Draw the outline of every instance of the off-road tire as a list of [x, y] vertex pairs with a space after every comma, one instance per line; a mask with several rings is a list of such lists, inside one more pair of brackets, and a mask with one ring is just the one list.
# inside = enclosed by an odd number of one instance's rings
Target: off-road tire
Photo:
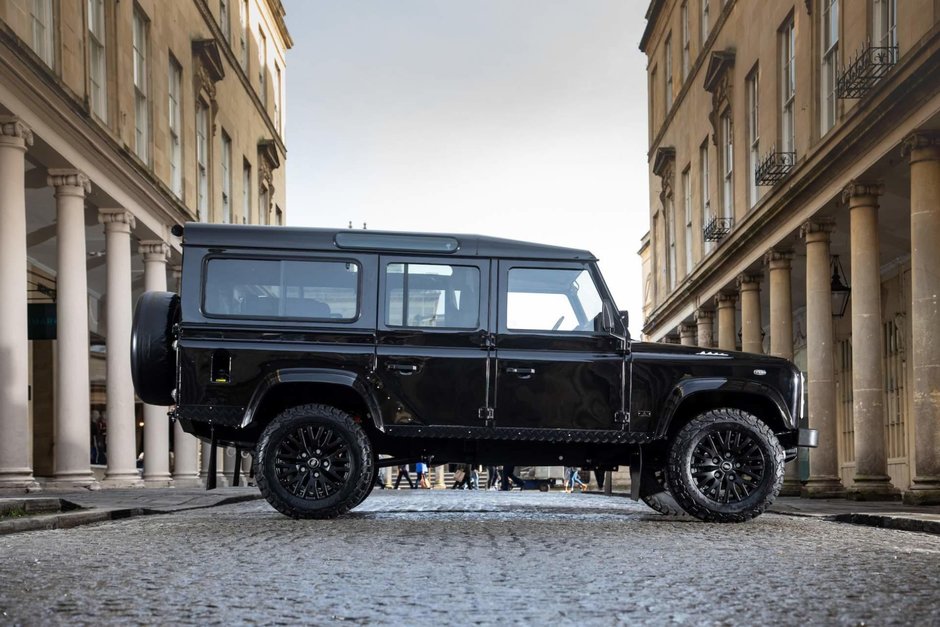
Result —
[[661, 514], [665, 515], [688, 518], [689, 516], [678, 504], [668, 490], [665, 468], [659, 468], [650, 470], [643, 469], [648, 473], [647, 479], [660, 487], [659, 491], [647, 494], [640, 497], [643, 502], [652, 509]]
[[173, 292], [147, 291], [137, 301], [132, 325], [131, 342], [131, 374], [135, 390], [142, 401], [151, 405], [166, 406], [176, 404], [171, 394], [176, 386], [177, 370], [174, 327], [180, 320], [180, 297]]
[[373, 457], [373, 466], [371, 478], [369, 485], [359, 501], [352, 505], [351, 509], [355, 508], [369, 496], [376, 486], [376, 482], [378, 475], [379, 467], [376, 460]]
[[[262, 433], [256, 449], [257, 461], [256, 481], [261, 493], [272, 506], [282, 513], [293, 518], [316, 519], [334, 518], [346, 513], [361, 502], [367, 494], [374, 477], [374, 457], [368, 436], [362, 428], [348, 413], [331, 406], [320, 404], [308, 404], [287, 409], [274, 418]], [[295, 494], [284, 485], [278, 475], [276, 464], [282, 445], [288, 445], [287, 439], [305, 427], [330, 429], [341, 442], [340, 446], [346, 449], [344, 463], [348, 463], [348, 471], [344, 480], [339, 481], [335, 492], [320, 496], [306, 497], [308, 482], [304, 484], [301, 497]]]
[[[666, 478], [671, 493], [680, 507], [694, 517], [707, 522], [733, 523], [747, 521], [761, 514], [772, 504], [782, 487], [784, 472], [784, 450], [770, 427], [752, 414], [732, 408], [722, 408], [706, 412], [694, 418], [677, 433], [670, 446]], [[722, 465], [707, 463], [719, 469], [727, 482], [729, 473], [732, 478], [737, 471], [734, 496], [729, 489], [722, 490], [717, 473], [711, 473], [711, 479], [719, 482], [716, 499], [706, 495], [692, 474], [693, 453], [709, 446], [705, 439], [711, 436], [713, 442], [718, 435], [728, 438], [727, 452], [732, 463], [732, 471], [725, 468], [723, 455], [716, 457]], [[739, 461], [747, 467], [756, 456], [760, 456], [760, 477], [744, 469], [734, 469], [733, 464]], [[738, 493], [738, 486], [746, 480], [754, 485], [742, 497]], [[731, 451], [736, 445], [741, 451], [745, 447], [753, 452], [747, 455]], [[737, 433], [737, 445], [731, 438]], [[723, 491], [726, 497], [721, 503]], [[700, 469], [705, 466], [699, 461]], [[744, 438], [750, 442], [741, 443]]]

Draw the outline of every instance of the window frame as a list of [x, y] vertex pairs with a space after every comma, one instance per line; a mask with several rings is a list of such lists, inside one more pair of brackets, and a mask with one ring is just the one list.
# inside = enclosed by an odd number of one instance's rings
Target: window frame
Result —
[[682, 48], [681, 60], [682, 66], [682, 78], [683, 84], [690, 72], [691, 56], [691, 50], [690, 29], [688, 0], [683, 0], [681, 7], [681, 26]]
[[182, 199], [184, 187], [183, 182], [183, 144], [182, 133], [183, 127], [182, 104], [182, 66], [171, 51], [168, 56], [168, 130], [170, 174], [170, 189], [178, 199]]
[[673, 90], [674, 86], [673, 67], [671, 32], [666, 35], [664, 46], [665, 85], [665, 114], [668, 115], [674, 102], [674, 95]]
[[[841, 15], [840, 0], [823, 0], [820, 15], [820, 119], [820, 136], [824, 136], [835, 126], [838, 113], [838, 104], [836, 92], [839, 47], [841, 32], [840, 23]], [[835, 9], [833, 18], [833, 8]]]
[[139, 5], [134, 4], [132, 23], [132, 57], [133, 79], [135, 106], [135, 136], [134, 154], [142, 161], [149, 166], [152, 162], [152, 153], [151, 144], [152, 134], [150, 126], [151, 122], [150, 81], [150, 21]]
[[[275, 324], [289, 322], [344, 324], [348, 325], [360, 322], [363, 317], [363, 301], [366, 296], [363, 290], [364, 281], [363, 276], [366, 264], [360, 259], [353, 257], [330, 257], [320, 256], [244, 254], [219, 253], [207, 255], [202, 259], [200, 289], [199, 314], [206, 319], [216, 319], [254, 321], [261, 320]], [[206, 308], [209, 263], [215, 260], [263, 261], [279, 263], [290, 262], [318, 262], [355, 264], [357, 268], [356, 301], [356, 314], [351, 318], [322, 318], [274, 315], [270, 316], [236, 314], [208, 313]]]
[[693, 241], [693, 219], [691, 169], [691, 164], [688, 164], [681, 174], [681, 181], [683, 198], [685, 225], [685, 259], [686, 265], [685, 272], [685, 276], [689, 276], [694, 268]]
[[710, 9], [709, 4], [710, 0], [701, 0], [700, 23], [701, 46], [703, 49], [710, 33]]
[[779, 30], [780, 51], [779, 55], [780, 71], [780, 152], [796, 153], [795, 109], [796, 81], [795, 30], [794, 16], [791, 12]]
[[[709, 141], [707, 136], [699, 148], [699, 156], [700, 160], [699, 173], [700, 207], [702, 214], [702, 222], [703, 228], [714, 215], [711, 204], [710, 187], [710, 176], [709, 149], [708, 147]], [[714, 242], [704, 241], [704, 252], [707, 253], [714, 249]]]
[[760, 190], [756, 182], [756, 173], [760, 160], [760, 109], [759, 102], [760, 68], [757, 64], [746, 78], [746, 101], [747, 121], [746, 125], [748, 157], [747, 173], [748, 209], [755, 207], [761, 197]]
[[[88, 37], [88, 86], [89, 108], [93, 115], [107, 124], [109, 108], [108, 69], [108, 9], [105, 0], [86, 0], [87, 22], [86, 36]], [[99, 32], [93, 27], [98, 26]]]
[[43, 62], [53, 71], [57, 69], [56, 58], [58, 35], [57, 28], [58, 22], [56, 14], [57, 4], [50, 0], [31, 0], [29, 9], [30, 31], [30, 47]]
[[232, 142], [231, 138], [223, 127], [220, 136], [220, 171], [222, 202], [222, 223], [228, 224], [232, 223], [233, 214], [232, 209]]
[[[471, 258], [449, 258], [381, 255], [379, 265], [380, 283], [378, 292], [379, 302], [377, 328], [390, 332], [415, 331], [422, 333], [444, 332], [455, 333], [475, 332], [487, 328], [489, 261]], [[478, 288], [477, 321], [473, 326], [416, 326], [404, 324], [407, 307], [402, 309], [403, 324], [399, 325], [389, 324], [388, 319], [390, 309], [386, 293], [389, 287], [388, 268], [392, 265], [404, 265], [465, 267], [477, 269], [479, 279]], [[405, 281], [402, 287], [403, 303], [406, 298]]]
[[242, 179], [242, 224], [251, 224], [251, 214], [252, 198], [251, 194], [252, 186], [252, 168], [251, 164], [247, 159], [243, 158]]
[[734, 126], [732, 114], [730, 108], [726, 108], [719, 117], [720, 131], [720, 157], [719, 162], [722, 180], [721, 192], [721, 218], [734, 218], [735, 214], [734, 209]]

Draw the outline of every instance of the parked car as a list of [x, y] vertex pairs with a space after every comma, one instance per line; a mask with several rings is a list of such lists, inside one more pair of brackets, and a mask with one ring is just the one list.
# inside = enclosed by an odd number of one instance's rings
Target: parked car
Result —
[[795, 458], [798, 447], [816, 445], [816, 431], [801, 428], [803, 381], [800, 371], [788, 361], [766, 356], [630, 340], [626, 312], [618, 312], [593, 256], [589, 251], [479, 236], [204, 224], [191, 223], [175, 230], [183, 239], [181, 293], [146, 292], [137, 303], [132, 338], [133, 377], [138, 396], [146, 403], [169, 406], [184, 430], [207, 442], [255, 449], [257, 485], [277, 510], [296, 518], [333, 518], [357, 506], [372, 490], [378, 468], [421, 460], [491, 465], [574, 466], [604, 470], [625, 464], [631, 468], [633, 496], [664, 512], [686, 512], [704, 521], [735, 522], [754, 518], [768, 507], [781, 489], [785, 461]]

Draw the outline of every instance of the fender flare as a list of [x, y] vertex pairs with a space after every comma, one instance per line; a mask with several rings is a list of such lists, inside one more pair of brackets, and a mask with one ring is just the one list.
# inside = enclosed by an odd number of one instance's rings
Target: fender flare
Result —
[[677, 383], [670, 392], [663, 406], [662, 417], [656, 430], [657, 436], [665, 436], [675, 416], [682, 404], [695, 395], [710, 392], [718, 391], [730, 395], [753, 395], [765, 397], [771, 401], [778, 413], [777, 417], [785, 429], [796, 429], [797, 427], [784, 400], [776, 390], [764, 384], [749, 380], [725, 377], [705, 377], [701, 378], [687, 378]]
[[375, 428], [384, 433], [384, 423], [378, 401], [373, 392], [371, 386], [364, 382], [360, 376], [353, 372], [323, 368], [289, 368], [275, 370], [264, 377], [253, 393], [245, 412], [241, 427], [245, 428], [254, 421], [256, 412], [270, 392], [278, 385], [288, 383], [311, 383], [335, 385], [350, 388], [362, 399], [371, 415]]

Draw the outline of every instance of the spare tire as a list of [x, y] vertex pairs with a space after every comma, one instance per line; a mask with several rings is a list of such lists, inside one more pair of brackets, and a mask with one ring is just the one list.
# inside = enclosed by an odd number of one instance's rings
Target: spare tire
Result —
[[160, 406], [175, 405], [172, 393], [176, 385], [176, 365], [175, 332], [174, 327], [180, 319], [180, 297], [173, 292], [148, 291], [141, 296], [137, 303], [133, 322], [131, 340], [131, 372], [134, 386], [137, 394], [144, 403]]

